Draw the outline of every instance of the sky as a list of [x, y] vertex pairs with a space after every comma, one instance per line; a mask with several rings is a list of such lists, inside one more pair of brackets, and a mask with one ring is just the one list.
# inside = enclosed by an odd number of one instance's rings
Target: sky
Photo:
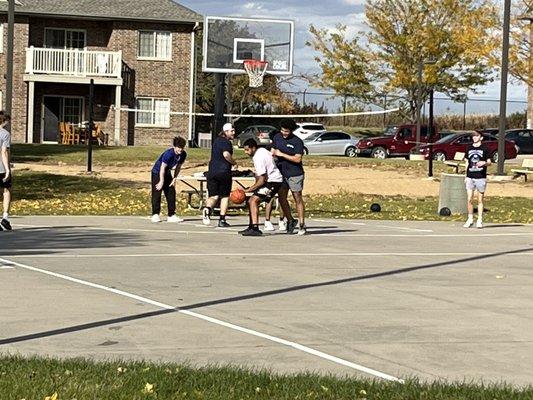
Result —
[[[316, 73], [320, 71], [318, 65], [314, 59], [314, 50], [304, 44], [310, 39], [309, 26], [312, 24], [319, 28], [335, 29], [336, 24], [346, 24], [349, 35], [368, 28], [364, 25], [364, 8], [365, 0], [278, 0], [245, 1], [227, 0], [222, 1], [208, 0], [176, 0], [181, 4], [203, 15], [216, 16], [233, 16], [267, 18], [291, 19], [295, 21], [295, 35], [294, 72], [298, 74], [309, 73]], [[471, 95], [472, 98], [483, 98], [498, 99], [500, 94], [500, 81], [496, 80], [490, 84], [478, 89], [484, 93]], [[523, 85], [511, 83], [508, 89], [508, 100], [526, 101], [527, 88]], [[498, 112], [498, 103], [478, 102], [474, 101], [468, 105], [471, 112]], [[462, 112], [462, 106], [456, 106], [452, 103], [444, 100], [436, 103], [436, 113], [439, 108], [453, 112]], [[524, 109], [525, 105], [517, 102], [507, 104], [510, 112]], [[308, 96], [308, 101], [324, 100], [327, 96], [315, 96], [316, 99]], [[317, 91], [313, 87], [308, 90]]]

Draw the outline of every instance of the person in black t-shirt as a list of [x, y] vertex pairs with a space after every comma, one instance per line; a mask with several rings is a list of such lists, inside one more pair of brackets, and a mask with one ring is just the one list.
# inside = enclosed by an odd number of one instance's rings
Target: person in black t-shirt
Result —
[[468, 218], [464, 225], [465, 229], [473, 226], [474, 214], [474, 208], [473, 203], [474, 193], [477, 189], [478, 195], [478, 217], [476, 225], [477, 228], [483, 228], [483, 223], [482, 221], [484, 206], [483, 202], [487, 184], [487, 166], [491, 164], [488, 148], [482, 143], [483, 137], [480, 132], [475, 131], [472, 135], [473, 143], [467, 149], [465, 155], [465, 164], [466, 174], [465, 181], [468, 199], [467, 207], [468, 209]]
[[229, 197], [232, 186], [232, 180], [231, 169], [236, 163], [233, 157], [233, 146], [231, 142], [235, 135], [235, 131], [231, 123], [226, 123], [223, 127], [223, 132], [215, 140], [212, 145], [211, 156], [207, 178], [207, 188], [209, 196], [207, 200], [206, 205], [202, 212], [203, 222], [206, 225], [210, 225], [210, 218], [212, 214], [212, 209], [220, 199], [220, 218], [218, 223], [218, 227], [227, 227], [231, 226], [226, 222], [226, 215], [229, 203]]
[[280, 205], [283, 211], [283, 215], [287, 218], [287, 233], [293, 233], [298, 222], [292, 216], [288, 200], [288, 191], [291, 191], [296, 204], [299, 223], [298, 235], [304, 235], [308, 232], [305, 223], [305, 206], [302, 193], [303, 189], [305, 176], [302, 162], [302, 158], [304, 153], [304, 145], [302, 140], [292, 133], [297, 127], [296, 123], [291, 119], [283, 119], [280, 123], [280, 133], [274, 137], [271, 151], [273, 156], [277, 157], [277, 165], [284, 179], [283, 184], [278, 194]]

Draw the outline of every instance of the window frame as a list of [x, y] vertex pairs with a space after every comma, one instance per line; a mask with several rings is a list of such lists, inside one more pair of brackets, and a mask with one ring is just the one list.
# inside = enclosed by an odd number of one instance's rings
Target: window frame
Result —
[[[44, 27], [43, 46], [44, 48], [53, 49], [58, 49], [71, 50], [75, 49], [86, 50], [87, 48], [87, 30], [82, 28], [78, 29], [74, 28], [49, 27], [48, 27]], [[46, 41], [46, 36], [47, 38], [46, 31], [49, 30], [62, 31], [64, 35], [64, 46], [61, 48], [52, 47], [48, 47]], [[67, 32], [74, 32], [83, 33], [84, 37], [84, 43], [83, 48], [73, 48], [67, 47]]]
[[[173, 51], [172, 46], [173, 48], [173, 36], [172, 31], [164, 30], [150, 30], [142, 29], [138, 30], [137, 37], [137, 60], [165, 61], [172, 61]], [[140, 56], [141, 42], [141, 33], [152, 33], [154, 36], [154, 56]], [[157, 34], [160, 33], [169, 34], [169, 39], [170, 43], [169, 54], [168, 58], [162, 57], [157, 57]]]
[[[167, 129], [170, 128], [170, 122], [171, 116], [170, 112], [171, 108], [171, 98], [157, 97], [143, 96], [139, 96], [135, 98], [136, 113], [135, 111], [135, 127], [146, 128], [163, 128]], [[156, 123], [155, 104], [156, 100], [164, 101], [168, 102], [168, 108], [169, 112], [168, 119], [168, 124], [162, 124]], [[138, 123], [138, 112], [146, 112], [152, 114], [152, 123]], [[151, 110], [142, 110], [138, 109], [138, 100], [151, 100], [152, 104]]]

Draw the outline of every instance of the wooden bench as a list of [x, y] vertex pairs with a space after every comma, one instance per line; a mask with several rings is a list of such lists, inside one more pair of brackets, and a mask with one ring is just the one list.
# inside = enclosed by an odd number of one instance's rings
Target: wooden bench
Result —
[[524, 159], [522, 164], [521, 169], [514, 169], [510, 170], [515, 174], [516, 177], [520, 177], [522, 175], [524, 176], [526, 183], [529, 174], [533, 174], [533, 159]]
[[459, 172], [459, 167], [464, 164], [464, 161], [465, 153], [461, 152], [456, 152], [454, 156], [454, 159], [449, 161], [444, 161], [445, 164], [451, 166], [455, 168], [455, 173], [458, 174]]

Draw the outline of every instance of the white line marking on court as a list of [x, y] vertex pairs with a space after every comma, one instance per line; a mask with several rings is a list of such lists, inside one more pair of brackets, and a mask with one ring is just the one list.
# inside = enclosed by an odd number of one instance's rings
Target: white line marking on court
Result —
[[[390, 225], [377, 224], [373, 225], [368, 226], [387, 229], [395, 229], [408, 231], [421, 232], [426, 232], [430, 233], [435, 231], [428, 229], [421, 229], [415, 228], [401, 227]], [[365, 223], [338, 220], [330, 221], [315, 219], [313, 219], [314, 221], [328, 223], [333, 223], [338, 221], [339, 222], [345, 224], [363, 226], [367, 226], [367, 224]]]
[[373, 225], [380, 228], [391, 229], [395, 229], [408, 231], [419, 232], [426, 232], [430, 233], [434, 232], [433, 230], [425, 229], [410, 228], [406, 227], [401, 227], [389, 225], [384, 225], [378, 224], [380, 225]]
[[[242, 253], [167, 253], [117, 254], [44, 254], [22, 255], [5, 255], [11, 258], [154, 258], [177, 257], [242, 257], [251, 258], [274, 257], [356, 257], [388, 257], [392, 256], [407, 257], [446, 257], [469, 256], [485, 256], [493, 253], [469, 252], [428, 253], [414, 252], [388, 252], [380, 253], [358, 252], [350, 253], [252, 253], [248, 254]], [[506, 257], [513, 256], [522, 256], [525, 254], [533, 254], [533, 249], [529, 251], [518, 253], [505, 254]], [[42, 249], [25, 249], [25, 251], [42, 251]], [[73, 249], [53, 249], [56, 251], [69, 251]]]
[[[328, 237], [392, 237], [394, 238], [403, 237], [407, 238], [412, 237], [426, 237], [430, 238], [447, 237], [468, 237], [472, 238], [487, 237], [506, 237], [533, 236], [533, 232], [527, 232], [489, 233], [481, 233], [480, 230], [471, 230], [471, 233], [463, 233], [441, 234], [431, 233], [411, 234], [407, 233], [403, 234], [356, 234], [338, 233], [332, 232]], [[196, 234], [203, 235], [208, 234], [221, 235], [238, 235], [237, 230], [219, 229], [213, 229], [209, 231], [189, 231], [181, 230], [147, 229], [121, 228], [97, 227], [85, 227], [73, 228], [69, 226], [68, 229], [82, 229], [102, 231], [114, 231], [151, 232], [160, 233], [193, 235]], [[49, 228], [47, 229], [64, 228], [61, 226], [54, 226], [17, 224], [16, 227]], [[307, 238], [313, 236], [313, 226], [309, 227]], [[284, 233], [275, 233], [267, 236], [284, 236]]]
[[98, 284], [61, 274], [0, 258], [0, 262], [7, 263], [22, 268], [79, 284], [109, 292], [149, 304], [164, 309], [171, 310], [175, 310], [180, 313], [231, 329], [287, 346], [301, 351], [333, 362], [357, 370], [386, 380], [404, 383], [403, 380], [379, 371], [360, 365], [294, 342], [266, 334], [247, 328], [187, 310], [180, 310], [173, 306], [130, 293]]
[[14, 267], [10, 266], [0, 266], [0, 270], [14, 269]]
[[[197, 231], [177, 230], [155, 229], [147, 229], [125, 228], [115, 228], [87, 226], [82, 226], [74, 228], [69, 225], [68, 229], [94, 230], [101, 231], [123, 231], [127, 232], [131, 231], [136, 232], [149, 232], [179, 234], [183, 234], [187, 235], [192, 234], [201, 234], [199, 235], [212, 234], [218, 235], [220, 234], [233, 235], [237, 234], [237, 231], [230, 231], [219, 229], [208, 231]], [[62, 228], [62, 226], [49, 226], [17, 224], [15, 227], [21, 227], [44, 228], [52, 229], [57, 228]], [[202, 228], [207, 226], [201, 225]]]

